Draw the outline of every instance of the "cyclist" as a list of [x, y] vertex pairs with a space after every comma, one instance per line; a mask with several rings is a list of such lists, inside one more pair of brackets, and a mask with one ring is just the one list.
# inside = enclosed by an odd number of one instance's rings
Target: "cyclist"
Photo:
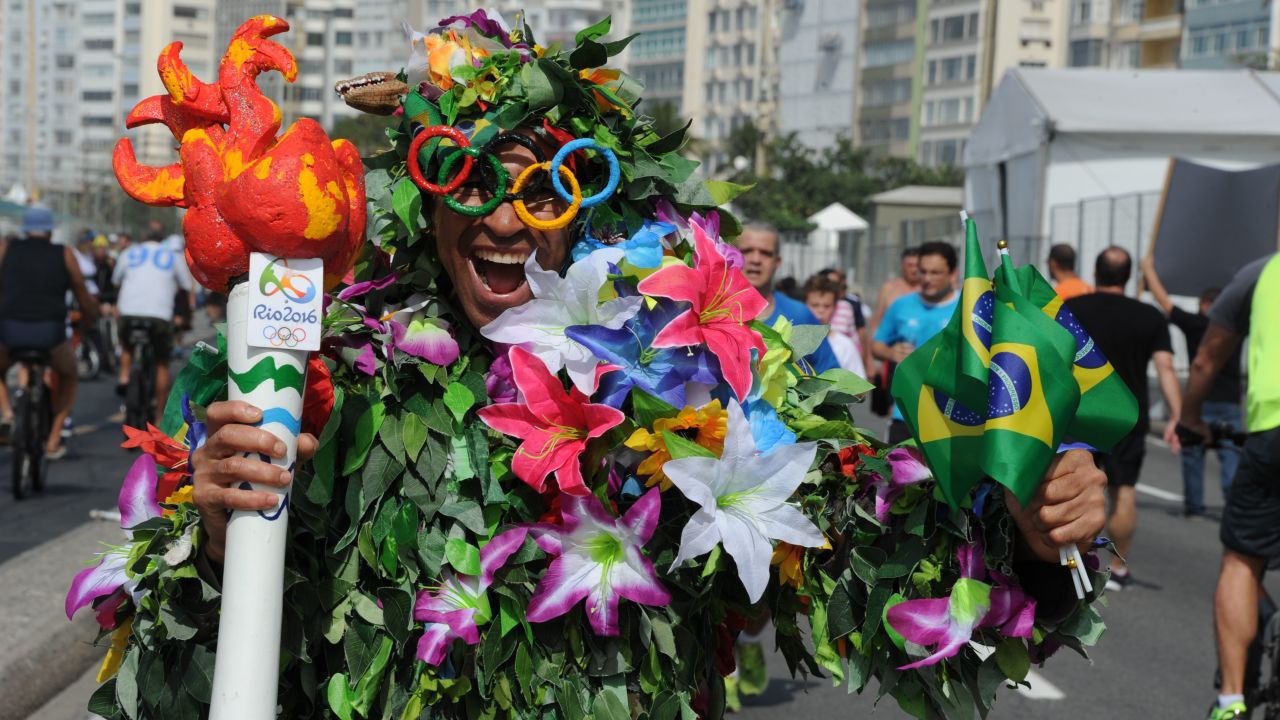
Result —
[[1260, 584], [1269, 558], [1280, 556], [1280, 254], [1256, 260], [1239, 271], [1209, 311], [1209, 324], [1192, 365], [1179, 427], [1180, 436], [1206, 439], [1211, 436], [1201, 411], [1215, 377], [1248, 335], [1248, 387], [1246, 395], [1246, 436], [1239, 465], [1228, 495], [1219, 533], [1224, 550], [1215, 599], [1215, 624], [1219, 665], [1222, 676], [1220, 693], [1210, 720], [1236, 719], [1248, 714], [1243, 694], [1248, 647], [1257, 633]]
[[[50, 366], [57, 378], [53, 399], [54, 419], [46, 447], [46, 457], [53, 461], [65, 456], [66, 450], [61, 441], [61, 428], [69, 415], [74, 401], [78, 378], [75, 356], [67, 334], [68, 314], [66, 296], [69, 290], [80, 304], [84, 321], [94, 321], [98, 312], [97, 302], [88, 290], [73, 249], [52, 244], [54, 218], [52, 210], [34, 204], [24, 211], [22, 221], [23, 240], [0, 243], [0, 374], [7, 372], [12, 363], [12, 350], [44, 350], [49, 352]], [[13, 417], [11, 408], [4, 408], [5, 414], [1, 422], [11, 427]]]
[[[112, 279], [117, 288], [117, 308], [120, 318], [120, 336], [125, 339], [134, 328], [142, 328], [147, 334], [156, 359], [155, 386], [156, 418], [162, 415], [170, 381], [168, 363], [173, 351], [173, 327], [175, 296], [179, 288], [187, 291], [187, 297], [194, 302], [194, 282], [184, 260], [166, 244], [162, 233], [150, 232], [141, 244], [131, 245], [119, 258]], [[117, 394], [124, 398], [133, 360], [132, 349], [126, 344], [122, 352], [118, 378]]]

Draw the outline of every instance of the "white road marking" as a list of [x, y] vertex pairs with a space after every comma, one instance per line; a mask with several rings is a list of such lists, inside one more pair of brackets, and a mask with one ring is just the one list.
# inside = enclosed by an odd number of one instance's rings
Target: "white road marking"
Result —
[[[1017, 691], [1026, 698], [1036, 700], [1060, 700], [1066, 697], [1065, 693], [1034, 670], [1029, 670], [1025, 682], [1031, 686], [1018, 685]], [[971, 646], [980, 657], [984, 660], [994, 652], [995, 648], [977, 643], [971, 643]]]
[[1172, 502], [1182, 503], [1184, 499], [1183, 495], [1171, 492], [1142, 483], [1137, 483], [1135, 489], [1139, 492], [1164, 500]]

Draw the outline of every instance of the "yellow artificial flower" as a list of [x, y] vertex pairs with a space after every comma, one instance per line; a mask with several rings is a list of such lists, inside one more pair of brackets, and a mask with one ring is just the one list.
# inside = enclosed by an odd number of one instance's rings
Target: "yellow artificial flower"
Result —
[[462, 65], [470, 65], [473, 60], [485, 57], [489, 54], [486, 50], [472, 45], [467, 36], [451, 29], [444, 33], [429, 33], [423, 39], [428, 65], [429, 81], [435, 86], [447, 92], [455, 83], [450, 71], [454, 67]]
[[133, 616], [124, 620], [111, 635], [111, 644], [100, 668], [96, 679], [98, 683], [102, 683], [116, 675], [124, 658], [128, 640], [132, 632]]
[[672, 486], [662, 469], [666, 462], [672, 459], [662, 434], [664, 430], [679, 433], [719, 456], [722, 452], [727, 429], [727, 415], [718, 399], [698, 409], [687, 406], [673, 418], [661, 418], [655, 421], [652, 431], [639, 427], [625, 442], [626, 446], [634, 450], [652, 453], [636, 468], [639, 474], [650, 476], [646, 486], [660, 485], [663, 492]]
[[[781, 540], [774, 549], [771, 559], [771, 565], [779, 566], [779, 584], [784, 585], [791, 585], [797, 589], [801, 588], [804, 578], [803, 569], [804, 547], [793, 545]], [[828, 550], [832, 549], [828, 538], [822, 547], [818, 550]]]
[[167, 497], [164, 502], [166, 504], [175, 505], [192, 502], [192, 498], [194, 485], [187, 485], [176, 490]]

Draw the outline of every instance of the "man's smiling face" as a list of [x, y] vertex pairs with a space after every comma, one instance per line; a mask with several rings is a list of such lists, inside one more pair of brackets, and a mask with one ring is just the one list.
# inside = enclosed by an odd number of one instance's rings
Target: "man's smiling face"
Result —
[[[433, 202], [432, 221], [442, 264], [453, 282], [456, 299], [472, 324], [478, 329], [494, 320], [504, 311], [530, 301], [533, 296], [525, 278], [524, 263], [535, 252], [538, 264], [546, 270], [560, 270], [569, 254], [569, 228], [543, 231], [528, 227], [517, 215], [510, 202], [504, 202], [487, 216], [471, 217], [454, 212], [438, 199]], [[544, 173], [539, 172], [541, 189], [525, 191], [526, 204], [531, 213], [540, 219], [552, 219], [564, 212], [569, 205], [554, 195]], [[487, 163], [477, 161], [471, 174], [471, 181], [453, 193], [454, 198], [464, 205], [480, 205], [493, 195], [493, 178], [480, 170]], [[496, 150], [512, 179], [537, 160], [529, 149], [515, 143], [506, 143]], [[547, 158], [552, 156], [556, 149], [527, 130], [519, 130], [521, 134], [535, 138]]]

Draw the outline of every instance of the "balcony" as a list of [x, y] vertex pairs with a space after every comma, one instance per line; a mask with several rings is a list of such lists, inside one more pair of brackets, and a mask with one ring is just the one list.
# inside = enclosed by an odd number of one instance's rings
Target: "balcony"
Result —
[[1172, 40], [1179, 39], [1182, 33], [1182, 14], [1171, 14], [1153, 18], [1144, 17], [1139, 29], [1139, 37], [1144, 41]]

